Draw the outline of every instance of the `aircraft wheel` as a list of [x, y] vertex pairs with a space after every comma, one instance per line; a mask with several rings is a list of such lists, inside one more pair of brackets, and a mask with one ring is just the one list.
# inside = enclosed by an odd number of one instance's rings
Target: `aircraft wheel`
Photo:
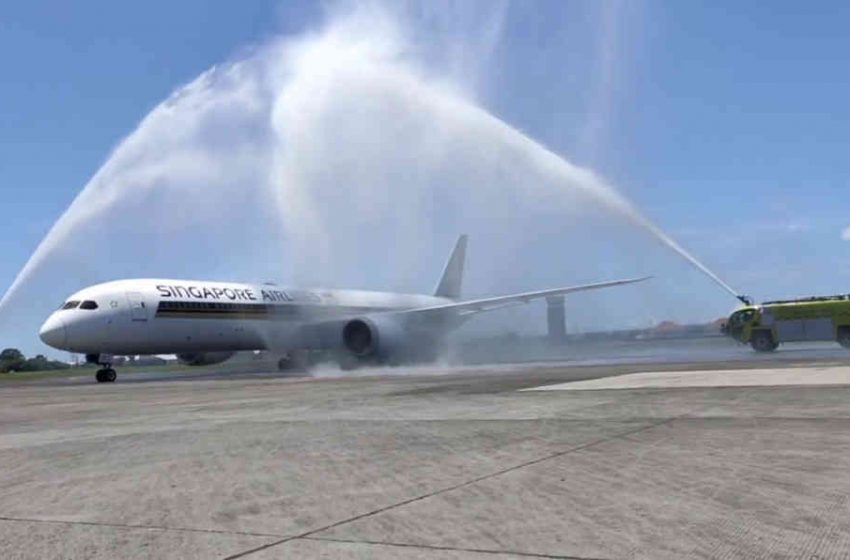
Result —
[[111, 368], [107, 368], [104, 375], [106, 382], [115, 382], [117, 378], [117, 374], [115, 370]]
[[96, 372], [96, 380], [98, 383], [102, 383], [106, 381], [104, 373], [106, 371], [101, 369]]
[[364, 366], [363, 361], [352, 355], [346, 352], [340, 354], [337, 358], [337, 363], [341, 370], [346, 371], [350, 371], [358, 368]]
[[284, 372], [293, 376], [301, 376], [308, 375], [309, 370], [314, 364], [311, 362], [309, 353], [304, 351], [291, 351], [286, 356], [282, 357], [278, 360], [277, 367], [280, 372]]
[[277, 361], [277, 366], [279, 371], [297, 371], [306, 369], [306, 360], [303, 354], [299, 352], [291, 351]]

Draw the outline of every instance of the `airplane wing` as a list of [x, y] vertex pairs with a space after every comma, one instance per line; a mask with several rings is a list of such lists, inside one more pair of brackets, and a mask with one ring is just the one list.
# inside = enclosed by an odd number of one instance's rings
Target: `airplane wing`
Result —
[[410, 317], [425, 317], [452, 312], [457, 315], [464, 316], [514, 305], [527, 303], [534, 300], [549, 297], [636, 283], [648, 280], [651, 276], [605, 282], [567, 287], [527, 292], [516, 294], [451, 303], [407, 310], [398, 313]]

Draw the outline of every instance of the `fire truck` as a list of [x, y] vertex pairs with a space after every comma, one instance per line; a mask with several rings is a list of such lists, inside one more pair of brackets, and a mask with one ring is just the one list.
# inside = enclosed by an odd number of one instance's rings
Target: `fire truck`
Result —
[[850, 348], [850, 294], [824, 297], [817, 297], [767, 302], [760, 304], [750, 304], [733, 312], [722, 328], [724, 333], [743, 344], [750, 344], [757, 352], [770, 352], [776, 350], [781, 343], [808, 341], [835, 341], [845, 348]]

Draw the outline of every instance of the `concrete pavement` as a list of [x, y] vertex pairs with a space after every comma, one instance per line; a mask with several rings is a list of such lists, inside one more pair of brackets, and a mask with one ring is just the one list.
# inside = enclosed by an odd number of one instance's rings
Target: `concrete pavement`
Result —
[[[657, 367], [600, 366], [595, 368], [532, 366], [385, 373], [353, 378], [290, 379], [259, 377], [137, 383], [13, 386], [0, 387], [0, 558], [575, 558], [845, 558], [850, 556], [850, 386], [685, 387], [571, 391], [519, 391], [544, 384], [607, 377], [630, 371], [682, 371], [674, 364]], [[704, 364], [683, 368], [713, 371], [723, 364]]]

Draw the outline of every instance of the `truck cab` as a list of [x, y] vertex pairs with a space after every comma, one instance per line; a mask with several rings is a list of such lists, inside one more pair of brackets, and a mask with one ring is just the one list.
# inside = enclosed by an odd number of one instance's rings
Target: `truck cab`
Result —
[[743, 344], [750, 344], [757, 352], [769, 352], [778, 348], [779, 342], [770, 326], [763, 324], [762, 318], [763, 308], [756, 306], [747, 306], [732, 313], [723, 328], [724, 333]]

